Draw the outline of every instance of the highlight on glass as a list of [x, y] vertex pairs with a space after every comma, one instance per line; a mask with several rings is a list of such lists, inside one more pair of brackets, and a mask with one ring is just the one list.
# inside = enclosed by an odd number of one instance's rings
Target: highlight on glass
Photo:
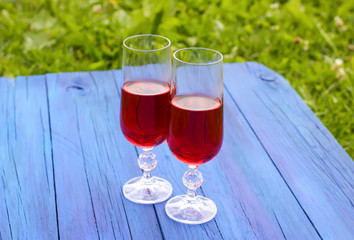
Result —
[[143, 175], [132, 179], [123, 186], [123, 193], [126, 198], [134, 202], [144, 204], [151, 204], [164, 201], [169, 198], [172, 193], [172, 187], [170, 183], [164, 179], [152, 176], [150, 171], [156, 167], [157, 163], [156, 155], [152, 151], [153, 148], [165, 141], [169, 123], [168, 119], [170, 92], [171, 62], [171, 44], [170, 40], [162, 36], [147, 34], [128, 37], [123, 44], [123, 60], [122, 67], [124, 79], [121, 94], [121, 100], [120, 123], [122, 131], [126, 139], [133, 144], [143, 150], [138, 159], [139, 166], [143, 171]]
[[207, 198], [197, 195], [196, 191], [201, 185], [203, 181], [203, 176], [198, 170], [199, 166], [213, 159], [217, 154], [222, 146], [223, 136], [223, 74], [222, 66], [223, 56], [218, 52], [210, 49], [200, 48], [185, 48], [175, 52], [173, 56], [173, 75], [171, 81], [170, 116], [170, 120], [167, 138], [168, 146], [175, 157], [179, 160], [187, 164], [189, 169], [185, 173], [183, 177], [183, 183], [188, 189], [186, 195], [180, 195], [173, 198], [168, 201], [165, 207], [166, 212], [169, 217], [178, 222], [189, 224], [199, 224], [207, 222], [213, 219], [217, 212], [217, 208], [214, 202]]

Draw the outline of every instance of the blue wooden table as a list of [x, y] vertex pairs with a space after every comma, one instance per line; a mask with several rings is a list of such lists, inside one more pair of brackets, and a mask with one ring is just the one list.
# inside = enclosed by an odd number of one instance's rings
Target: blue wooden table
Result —
[[[168, 218], [164, 210], [165, 203], [150, 205], [139, 205], [124, 199], [121, 188], [126, 181], [141, 174], [136, 160], [140, 150], [126, 141], [120, 130], [119, 119], [121, 71], [109, 71], [50, 74], [12, 79], [0, 78], [0, 239], [218, 239], [354, 239], [354, 164], [352, 160], [284, 78], [260, 64], [250, 63], [224, 64], [224, 141], [222, 149], [216, 158], [200, 168], [205, 180], [199, 193], [213, 199], [219, 208], [215, 219], [205, 224], [193, 226], [177, 223]], [[159, 159], [158, 167], [153, 173], [170, 181], [174, 188], [173, 196], [186, 193], [181, 178], [187, 166], [175, 159], [165, 143], [155, 149]]]

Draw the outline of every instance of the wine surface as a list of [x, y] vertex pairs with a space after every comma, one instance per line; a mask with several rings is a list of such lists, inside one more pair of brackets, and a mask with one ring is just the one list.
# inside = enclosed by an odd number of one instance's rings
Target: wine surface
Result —
[[214, 158], [221, 148], [223, 137], [223, 109], [222, 102], [218, 99], [200, 95], [181, 95], [173, 97], [170, 103], [170, 124], [167, 139], [170, 150], [178, 159], [188, 164], [197, 165], [207, 162]]
[[159, 145], [165, 140], [168, 127], [168, 121], [169, 101], [170, 91], [169, 84], [163, 82], [150, 80], [139, 80], [135, 81], [126, 82], [122, 88], [120, 121], [121, 128], [124, 135], [130, 142], [139, 147], [151, 147]]

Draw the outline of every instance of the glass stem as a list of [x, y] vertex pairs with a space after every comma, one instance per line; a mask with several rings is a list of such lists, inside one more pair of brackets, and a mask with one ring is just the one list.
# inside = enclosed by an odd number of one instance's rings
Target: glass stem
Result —
[[197, 197], [196, 189], [188, 189], [187, 192], [186, 197], [186, 201], [187, 199], [188, 204], [192, 204], [196, 203]]
[[150, 171], [143, 170], [143, 178], [146, 180], [150, 179], [151, 177], [152, 179], [152, 175]]
[[153, 147], [150, 148], [143, 148], [143, 153], [140, 154], [138, 160], [139, 166], [143, 171], [142, 181], [149, 182], [153, 179], [153, 177], [150, 171], [156, 167], [157, 163], [156, 155], [153, 153], [152, 152]]
[[192, 204], [196, 202], [198, 198], [197, 199], [197, 195], [196, 190], [201, 186], [203, 181], [203, 177], [201, 173], [198, 170], [198, 166], [196, 165], [189, 165], [189, 167], [188, 171], [186, 171], [183, 177], [183, 181], [184, 185], [188, 188], [186, 196], [186, 200], [190, 203]]

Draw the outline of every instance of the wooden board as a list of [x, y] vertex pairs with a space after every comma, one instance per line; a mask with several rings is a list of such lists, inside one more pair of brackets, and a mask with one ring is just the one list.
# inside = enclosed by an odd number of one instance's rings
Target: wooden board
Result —
[[14, 80], [10, 80], [3, 78], [0, 79], [0, 122], [1, 128], [0, 143], [0, 235], [2, 239], [56, 239], [58, 235], [57, 229], [55, 195], [53, 177], [53, 170], [51, 153], [50, 130], [48, 119], [47, 98], [45, 84], [45, 76], [32, 76], [28, 78], [19, 77]]
[[353, 205], [354, 193], [354, 165], [352, 160], [321, 122], [313, 113], [284, 78], [275, 72], [258, 63], [247, 63], [245, 64], [232, 64], [226, 65], [224, 71], [226, 91], [231, 94], [235, 104], [240, 110], [270, 158], [272, 162], [302, 208], [322, 239], [352, 239], [354, 235], [354, 209]]
[[[200, 167], [205, 180], [199, 193], [214, 200], [218, 207], [218, 213], [215, 219], [205, 224], [193, 226], [177, 223], [167, 217], [164, 210], [165, 203], [150, 205], [135, 204], [125, 199], [121, 191], [123, 184], [131, 178], [142, 175], [137, 163], [137, 156], [141, 151], [128, 142], [121, 133], [119, 122], [121, 70], [51, 74], [11, 80], [0, 78], [0, 124], [6, 126], [0, 134], [0, 239], [116, 239], [349, 239], [353, 238], [353, 162], [328, 131], [285, 80], [276, 73], [257, 63], [224, 64], [224, 120], [225, 130], [223, 148], [214, 160]], [[159, 162], [153, 174], [169, 180], [174, 188], [173, 196], [186, 193], [181, 178], [187, 166], [174, 158], [165, 143], [155, 149]]]

